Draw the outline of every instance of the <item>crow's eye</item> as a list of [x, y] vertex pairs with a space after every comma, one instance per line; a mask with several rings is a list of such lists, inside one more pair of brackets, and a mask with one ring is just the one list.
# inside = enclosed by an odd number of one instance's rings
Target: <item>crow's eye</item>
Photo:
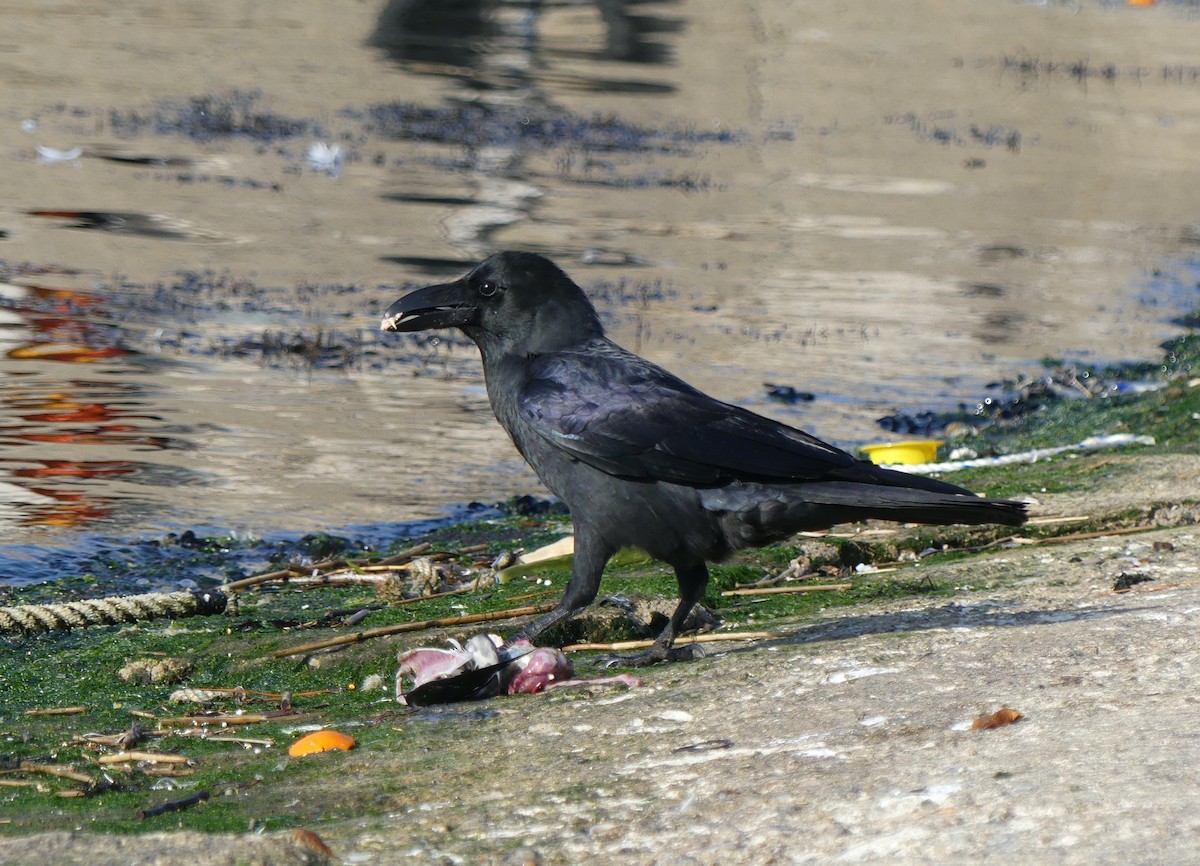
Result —
[[481, 283], [478, 289], [479, 294], [484, 297], [492, 297], [500, 291], [500, 285], [492, 280], [488, 280]]

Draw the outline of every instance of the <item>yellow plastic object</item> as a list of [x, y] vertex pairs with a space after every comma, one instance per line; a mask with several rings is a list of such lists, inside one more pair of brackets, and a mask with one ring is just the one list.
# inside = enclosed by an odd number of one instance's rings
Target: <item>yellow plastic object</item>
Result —
[[884, 465], [902, 464], [907, 465], [922, 464], [932, 462], [936, 459], [937, 448], [944, 443], [944, 440], [911, 440], [906, 441], [865, 445], [861, 449], [873, 463]]

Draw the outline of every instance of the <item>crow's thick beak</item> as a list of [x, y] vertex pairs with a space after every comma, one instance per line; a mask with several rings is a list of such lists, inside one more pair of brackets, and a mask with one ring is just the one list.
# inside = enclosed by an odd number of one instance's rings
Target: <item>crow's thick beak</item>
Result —
[[451, 283], [435, 285], [416, 290], [393, 303], [386, 311], [380, 327], [384, 331], [407, 332], [441, 328], [457, 327], [475, 322], [479, 311], [473, 302], [473, 294], [463, 280]]

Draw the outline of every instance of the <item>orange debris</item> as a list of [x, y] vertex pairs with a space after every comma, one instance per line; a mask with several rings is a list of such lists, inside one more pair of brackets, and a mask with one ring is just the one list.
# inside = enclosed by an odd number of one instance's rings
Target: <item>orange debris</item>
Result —
[[307, 734], [296, 741], [288, 748], [288, 755], [296, 757], [333, 750], [340, 750], [347, 751], [354, 747], [355, 741], [352, 737], [330, 729], [326, 729]]

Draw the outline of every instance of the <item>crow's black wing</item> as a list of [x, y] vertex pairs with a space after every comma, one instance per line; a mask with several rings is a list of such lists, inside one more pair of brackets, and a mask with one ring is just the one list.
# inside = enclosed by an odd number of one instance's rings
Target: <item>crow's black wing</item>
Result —
[[864, 463], [806, 433], [713, 399], [645, 360], [603, 339], [591, 341], [571, 350], [533, 357], [518, 398], [518, 414], [538, 435], [583, 462], [616, 476], [705, 485], [740, 479], [779, 482], [825, 479], [863, 479], [872, 472]]

